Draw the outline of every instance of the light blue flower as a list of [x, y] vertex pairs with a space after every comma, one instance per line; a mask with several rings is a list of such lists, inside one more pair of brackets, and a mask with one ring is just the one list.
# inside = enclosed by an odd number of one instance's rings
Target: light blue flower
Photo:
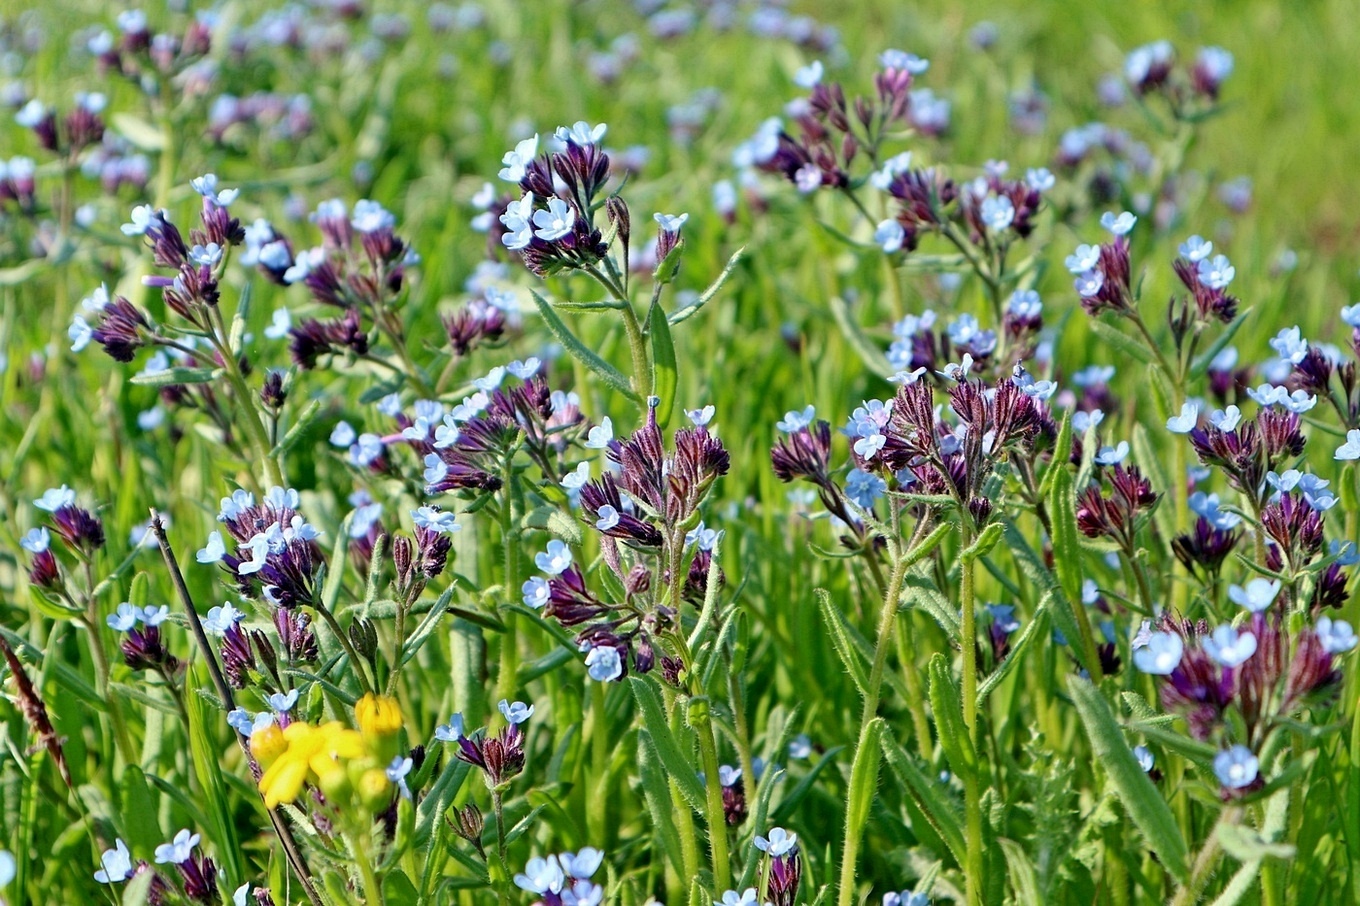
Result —
[[716, 407], [710, 404], [696, 409], [688, 409], [684, 410], [686, 416], [696, 427], [703, 427], [708, 425], [712, 420], [716, 412]]
[[119, 632], [127, 632], [134, 628], [140, 615], [140, 609], [129, 603], [125, 602], [118, 605], [114, 614], [109, 615], [106, 619], [107, 626]]
[[623, 675], [623, 665], [622, 660], [616, 648], [606, 645], [599, 645], [590, 648], [585, 657], [584, 662], [587, 667], [590, 678], [600, 682], [609, 682], [618, 680]]
[[1201, 644], [1206, 653], [1216, 662], [1225, 667], [1234, 668], [1239, 666], [1254, 654], [1257, 648], [1257, 638], [1252, 632], [1240, 632], [1230, 624], [1217, 627], [1208, 637], [1202, 640]]
[[75, 492], [63, 484], [60, 488], [46, 490], [42, 496], [32, 503], [38, 509], [50, 512], [55, 512], [66, 507], [73, 506], [75, 502]]
[[873, 236], [873, 241], [882, 248], [885, 253], [892, 254], [901, 250], [905, 242], [906, 234], [902, 225], [894, 219], [882, 220], [877, 226]]
[[1316, 635], [1323, 649], [1330, 654], [1339, 654], [1350, 650], [1357, 645], [1357, 637], [1349, 623], [1343, 620], [1333, 620], [1329, 617], [1324, 616], [1319, 618], [1315, 628]]
[[1360, 460], [1360, 429], [1350, 429], [1347, 433], [1345, 442], [1337, 448], [1334, 454], [1335, 459], [1341, 461], [1349, 461]]
[[1263, 611], [1274, 601], [1280, 590], [1282, 583], [1278, 580], [1273, 581], [1258, 577], [1247, 582], [1245, 586], [1230, 585], [1228, 589], [1228, 596], [1231, 601], [1245, 608], [1252, 613], [1257, 613]]
[[399, 755], [394, 757], [385, 770], [387, 779], [398, 786], [401, 796], [411, 801], [412, 795], [406, 779], [413, 767], [413, 759]]
[[1203, 284], [1214, 290], [1222, 290], [1228, 288], [1235, 276], [1235, 269], [1226, 256], [1219, 254], [1210, 259], [1203, 259], [1197, 263], [1197, 276]]
[[866, 510], [872, 508], [876, 500], [883, 496], [887, 489], [886, 481], [876, 475], [857, 469], [852, 469], [847, 476], [845, 483], [845, 492], [848, 498], [858, 506]]
[[1210, 423], [1215, 427], [1224, 432], [1234, 431], [1240, 422], [1242, 414], [1240, 408], [1234, 405], [1229, 405], [1225, 410], [1214, 410], [1209, 417]]
[[599, 144], [607, 132], [607, 124], [602, 123], [591, 126], [587, 121], [578, 121], [570, 127], [561, 126], [556, 129], [554, 134], [557, 139], [565, 144], [569, 142], [582, 147]]
[[1228, 749], [1219, 752], [1214, 759], [1214, 772], [1221, 784], [1230, 789], [1239, 789], [1249, 786], [1257, 779], [1259, 771], [1259, 760], [1246, 746], [1234, 745]]
[[[117, 838], [114, 849], [105, 850], [101, 856], [101, 869], [94, 873], [94, 879], [98, 882], [104, 884], [118, 883], [127, 880], [133, 873], [133, 865], [130, 852], [126, 844], [121, 838]], [[5, 885], [0, 882], [0, 888]]]
[[211, 608], [202, 621], [203, 629], [210, 634], [221, 635], [240, 622], [246, 619], [246, 614], [229, 603]]
[[1098, 245], [1082, 244], [1077, 247], [1075, 251], [1065, 259], [1065, 265], [1070, 274], [1081, 275], [1096, 268], [1100, 257], [1100, 249]]
[[533, 714], [535, 709], [533, 705], [527, 705], [519, 700], [512, 703], [502, 698], [498, 703], [498, 709], [504, 718], [512, 725], [517, 726], [527, 721]]
[[1154, 757], [1150, 750], [1145, 746], [1140, 745], [1133, 748], [1133, 753], [1141, 769], [1146, 773], [1150, 772], [1154, 765]]
[[456, 514], [446, 511], [442, 511], [432, 506], [423, 506], [411, 511], [412, 520], [416, 525], [437, 533], [452, 534], [460, 531], [462, 527], [456, 522]]
[[187, 829], [181, 829], [176, 835], [171, 842], [159, 845], [155, 850], [155, 863], [160, 864], [182, 864], [191, 858], [193, 850], [201, 839], [199, 834], [193, 834]]
[[620, 520], [620, 514], [614, 506], [607, 504], [599, 507], [595, 526], [599, 531], [606, 532], [616, 527]]
[[547, 208], [535, 211], [532, 218], [533, 225], [535, 226], [534, 235], [545, 242], [554, 242], [567, 236], [572, 232], [576, 219], [575, 211], [564, 199], [552, 197], [547, 200]]
[[1027, 169], [1025, 179], [1026, 185], [1031, 189], [1038, 192], [1045, 192], [1053, 188], [1056, 182], [1054, 175], [1045, 167]]
[[506, 231], [502, 238], [502, 243], [508, 250], [522, 250], [529, 245], [533, 237], [533, 219], [536, 215], [533, 209], [534, 195], [527, 192], [520, 200], [510, 202], [506, 210], [499, 218]]
[[46, 527], [37, 527], [27, 532], [20, 540], [21, 547], [30, 553], [37, 554], [48, 550], [50, 543], [50, 533]]
[[536, 610], [542, 607], [548, 602], [550, 596], [550, 587], [548, 581], [540, 577], [532, 577], [523, 583], [521, 588], [523, 604]]
[[1075, 289], [1082, 298], [1090, 298], [1098, 295], [1104, 284], [1104, 275], [1100, 270], [1092, 269], [1083, 272], [1076, 277], [1073, 284]]
[[266, 700], [275, 713], [283, 714], [289, 712], [295, 705], [299, 696], [299, 690], [293, 689], [286, 693], [271, 693]]
[[440, 725], [435, 728], [434, 735], [438, 741], [449, 743], [455, 743], [464, 736], [464, 716], [460, 713], [454, 713], [448, 724]]
[[539, 136], [535, 133], [532, 137], [518, 142], [514, 149], [504, 154], [502, 160], [503, 167], [498, 173], [499, 178], [507, 182], [518, 183], [525, 177], [528, 166], [537, 154]]
[[1212, 252], [1214, 243], [1197, 235], [1192, 235], [1179, 246], [1179, 253], [1194, 264], [1206, 259]]
[[1100, 219], [1101, 226], [1116, 236], [1122, 236], [1128, 234], [1136, 223], [1137, 217], [1130, 212], [1124, 211], [1116, 216], [1113, 212], [1105, 212]]
[[600, 424], [591, 428], [584, 443], [585, 447], [592, 449], [606, 449], [613, 439], [613, 431], [612, 420], [606, 415]]
[[661, 213], [655, 213], [653, 216], [655, 221], [659, 224], [660, 230], [665, 233], [674, 234], [678, 234], [690, 215], [686, 213], [682, 213], [678, 215], [672, 215]]
[[1184, 643], [1180, 636], [1174, 633], [1157, 631], [1149, 634], [1145, 645], [1134, 650], [1133, 659], [1135, 666], [1142, 672], [1155, 675], [1169, 675], [1178, 667], [1184, 650]]
[[1014, 221], [1016, 211], [1013, 204], [1009, 198], [1004, 196], [988, 196], [981, 204], [979, 210], [982, 221], [987, 228], [993, 232], [999, 232], [1008, 228]]
[[1198, 422], [1198, 408], [1195, 403], [1188, 401], [1182, 405], [1180, 414], [1167, 419], [1167, 429], [1176, 434], [1187, 434], [1195, 428]]
[[780, 827], [774, 827], [768, 833], [768, 837], [759, 835], [755, 837], [754, 844], [758, 850], [766, 853], [773, 858], [783, 857], [796, 849], [797, 841], [797, 835]]
[[810, 426], [815, 419], [815, 407], [809, 404], [801, 412], [797, 410], [790, 410], [786, 412], [783, 420], [776, 423], [775, 427], [784, 433], [792, 434]]
[[1309, 347], [1308, 342], [1302, 337], [1300, 329], [1297, 325], [1291, 328], [1280, 330], [1275, 337], [1270, 340], [1269, 344], [1281, 358], [1286, 360], [1293, 364], [1299, 364], [1307, 355]]
[[1127, 457], [1130, 451], [1129, 441], [1120, 441], [1117, 446], [1101, 446], [1094, 457], [1094, 462], [1099, 465], [1106, 466], [1112, 466], [1123, 462]]
[[394, 229], [396, 225], [395, 217], [377, 202], [367, 199], [361, 199], [355, 203], [351, 224], [356, 231], [365, 234], [370, 234]]
[[240, 189], [218, 190], [218, 177], [211, 172], [202, 176], [190, 180], [190, 184], [196, 193], [212, 201], [220, 207], [225, 208], [235, 201], [239, 194]]

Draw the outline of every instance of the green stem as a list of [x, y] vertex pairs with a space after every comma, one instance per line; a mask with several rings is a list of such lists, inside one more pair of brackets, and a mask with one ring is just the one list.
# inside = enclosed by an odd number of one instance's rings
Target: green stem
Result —
[[367, 848], [361, 844], [361, 838], [354, 834], [347, 834], [347, 839], [362, 880], [365, 896], [364, 901], [372, 906], [383, 906], [384, 901], [382, 888], [373, 867]]
[[608, 795], [605, 787], [608, 771], [610, 742], [606, 717], [606, 683], [591, 681], [591, 710], [592, 714], [591, 735], [592, 752], [591, 765], [591, 775], [596, 788], [589, 792], [587, 807], [587, 824], [591, 841], [599, 841], [599, 847], [606, 847], [608, 830], [607, 811]]
[[[500, 513], [500, 527], [503, 545], [505, 594], [508, 602], [518, 590], [518, 548], [513, 519], [513, 484], [515, 480], [512, 451], [506, 458], [503, 468], [502, 506]], [[497, 682], [498, 698], [513, 700], [517, 688], [518, 646], [515, 614], [507, 606], [501, 615], [505, 627], [500, 648], [500, 660]]]
[[251, 392], [246, 383], [235, 354], [230, 348], [226, 338], [230, 336], [222, 319], [220, 310], [213, 307], [220, 337], [214, 337], [213, 342], [222, 360], [227, 377], [242, 411], [242, 420], [264, 468], [265, 487], [284, 487], [285, 483], [279, 464], [271, 455], [272, 446], [269, 442], [267, 428], [256, 404], [256, 398]]
[[702, 767], [705, 774], [706, 790], [705, 816], [709, 832], [715, 891], [720, 893], [729, 889], [731, 885], [731, 870], [728, 837], [723, 804], [715, 735], [707, 699], [691, 699], [691, 721], [698, 734]]
[[[977, 659], [975, 597], [975, 560], [969, 556], [960, 563], [961, 577], [960, 603], [962, 612], [962, 633], [963, 659], [962, 682], [962, 715], [973, 749], [977, 749]], [[981, 905], [982, 857], [982, 816], [981, 811], [979, 773], [982, 764], [979, 760], [978, 769], [964, 773], [966, 822], [965, 833], [966, 854], [965, 877], [966, 901], [970, 906]], [[965, 517], [961, 532], [961, 548], [966, 551], [973, 542], [973, 529]]]

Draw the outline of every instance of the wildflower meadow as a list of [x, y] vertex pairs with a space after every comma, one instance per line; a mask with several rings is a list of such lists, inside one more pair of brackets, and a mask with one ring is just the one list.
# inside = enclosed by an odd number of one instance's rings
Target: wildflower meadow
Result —
[[0, 904], [827, 906], [1360, 903], [1360, 601], [1360, 238], [1354, 162], [1360, 154], [1360, 39], [1349, 3], [801, 2], [797, 0], [248, 0], [33, 4], [0, 3]]

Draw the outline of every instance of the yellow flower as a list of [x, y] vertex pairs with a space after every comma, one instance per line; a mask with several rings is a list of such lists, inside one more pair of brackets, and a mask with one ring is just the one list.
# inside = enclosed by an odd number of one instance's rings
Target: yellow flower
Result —
[[399, 704], [395, 698], [388, 696], [380, 696], [368, 693], [359, 700], [355, 707], [355, 718], [360, 731], [365, 738], [390, 736], [398, 733], [402, 729], [403, 720]]
[[387, 807], [391, 803], [394, 790], [394, 786], [384, 770], [373, 768], [364, 772], [358, 781], [358, 788], [359, 798], [368, 809], [375, 812]]
[[253, 732], [250, 737], [249, 744], [251, 753], [263, 767], [268, 768], [278, 756], [289, 747], [282, 731], [276, 723], [270, 723], [269, 725]]
[[323, 775], [329, 776], [339, 767], [341, 762], [365, 757], [368, 753], [361, 736], [336, 720], [320, 726], [315, 726], [301, 722], [293, 722], [281, 731], [286, 747], [266, 769], [258, 786], [268, 808], [296, 801], [306, 782], [315, 782]]

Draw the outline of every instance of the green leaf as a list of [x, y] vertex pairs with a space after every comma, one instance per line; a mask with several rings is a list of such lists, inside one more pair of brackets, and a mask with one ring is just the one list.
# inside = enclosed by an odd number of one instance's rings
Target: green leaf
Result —
[[1068, 678], [1069, 690], [1092, 745], [1093, 760], [1104, 768], [1126, 810], [1162, 863], [1175, 878], [1183, 883], [1189, 879], [1186, 844], [1168, 804], [1138, 763], [1109, 705], [1096, 687], [1087, 680], [1075, 675]]
[[1082, 642], [1082, 632], [1073, 604], [1048, 568], [1039, 558], [1027, 540], [1012, 523], [1003, 530], [1006, 544], [1017, 565], [1029, 580], [1044, 591], [1039, 606], [1046, 608], [1056, 627], [1066, 638], [1069, 646], [1082, 665], [1091, 673], [1085, 646]]
[[128, 113], [121, 112], [112, 114], [110, 120], [116, 131], [141, 151], [159, 152], [165, 149], [165, 136], [162, 130], [155, 125], [141, 118]]
[[704, 290], [696, 300], [672, 313], [668, 319], [669, 324], [674, 325], [686, 320], [695, 314], [715, 296], [730, 276], [745, 251], [743, 246], [737, 250], [729, 259], [723, 270], [710, 286]]
[[1015, 894], [1014, 902], [1023, 906], [1043, 906], [1044, 901], [1040, 892], [1035, 868], [1021, 845], [1009, 838], [997, 838], [1005, 857], [1006, 865], [1012, 888]]
[[977, 767], [976, 755], [970, 736], [962, 718], [961, 697], [947, 661], [942, 654], [936, 653], [932, 657], [928, 667], [929, 681], [929, 698], [941, 744], [952, 771], [962, 779], [976, 777]]
[[1076, 517], [1076, 502], [1071, 473], [1064, 468], [1055, 478], [1049, 501], [1053, 535], [1052, 539], [1054, 566], [1060, 585], [1068, 600], [1074, 604], [1081, 600], [1081, 589], [1084, 573], [1082, 566], [1082, 549], [1080, 545]]
[[1053, 481], [1059, 471], [1067, 471], [1072, 449], [1072, 410], [1065, 410], [1050, 462], [1040, 482], [1039, 492], [1042, 496], [1047, 497], [1051, 489]]
[[881, 740], [884, 724], [883, 718], [875, 718], [863, 726], [857, 743], [847, 792], [846, 827], [860, 832], [866, 827], [870, 811], [877, 792], [879, 765], [882, 757]]
[[416, 906], [419, 902], [419, 894], [410, 880], [405, 873], [398, 869], [392, 869], [385, 873], [381, 883], [383, 902], [389, 906]]
[[653, 305], [649, 317], [649, 330], [652, 346], [652, 394], [660, 400], [656, 412], [657, 423], [662, 427], [666, 427], [673, 410], [677, 384], [677, 369], [675, 352], [667, 318], [659, 305]]
[[828, 629], [834, 648], [861, 695], [865, 694], [868, 687], [868, 678], [859, 655], [849, 638], [843, 616], [833, 603], [828, 590], [819, 588], [816, 592], [824, 622]]
[[[836, 746], [827, 750], [813, 767], [781, 800], [770, 816], [770, 825], [781, 825], [792, 815], [797, 807], [812, 789], [817, 778], [831, 762], [833, 758], [843, 750], [845, 746]], [[885, 740], [884, 745], [888, 744]]]
[[880, 376], [885, 377], [892, 374], [892, 369], [884, 353], [877, 344], [870, 340], [853, 318], [844, 299], [834, 296], [830, 300], [829, 306], [834, 319], [846, 339], [865, 365]]
[[885, 730], [882, 739], [882, 744], [888, 765], [932, 827], [949, 849], [955, 860], [962, 866], [966, 860], [966, 846], [963, 828], [958, 811], [941, 793], [941, 785], [928, 776], [912, 757], [896, 743], [889, 730]]
[[1267, 857], [1286, 859], [1294, 858], [1297, 848], [1290, 844], [1269, 841], [1259, 832], [1251, 828], [1236, 824], [1219, 824], [1217, 832], [1218, 840], [1227, 854], [1242, 862], [1261, 860]]
[[[1161, 494], [1171, 494], [1175, 486], [1165, 467], [1166, 454], [1159, 454], [1144, 425], [1140, 423], [1135, 423], [1132, 430], [1131, 443], [1134, 461], [1153, 485], [1153, 489]], [[1154, 509], [1153, 516], [1158, 530], [1164, 538], [1173, 538], [1176, 532], [1174, 508], [1168, 505], [1160, 505]], [[1176, 438], [1171, 441], [1177, 443], [1184, 442], [1182, 438]]]
[[[959, 555], [960, 560], [972, 562], [984, 556], [990, 552], [1002, 535], [1003, 527], [1000, 522], [994, 522], [987, 526], [974, 542]], [[939, 527], [952, 531], [952, 526], [943, 525]]]
[[1145, 364], [1151, 364], [1155, 359], [1154, 354], [1141, 342], [1125, 334], [1116, 325], [1097, 319], [1091, 319], [1086, 321], [1091, 329], [1102, 342], [1112, 347], [1120, 353], [1131, 357]]
[[642, 725], [651, 735], [656, 747], [657, 754], [668, 773], [669, 778], [675, 782], [691, 806], [697, 810], [703, 810], [706, 801], [705, 792], [692, 765], [692, 758], [687, 756], [669, 726], [660, 697], [652, 681], [644, 677], [630, 676], [630, 683], [642, 714]]
[[1197, 379], [1203, 376], [1207, 371], [1214, 358], [1229, 344], [1253, 309], [1247, 308], [1241, 311], [1214, 342], [1202, 353], [1193, 360], [1190, 371], [1190, 376]]
[[641, 729], [638, 734], [638, 768], [642, 783], [645, 802], [651, 817], [655, 835], [660, 839], [663, 850], [677, 875], [683, 874], [683, 859], [664, 767], [656, 750], [656, 745], [647, 729]]
[[569, 353], [614, 389], [635, 401], [639, 400], [627, 377], [620, 372], [583, 343], [560, 319], [549, 302], [536, 291], [531, 291], [532, 296], [548, 329]]
[[309, 430], [322, 413], [322, 404], [320, 399], [314, 399], [276, 445], [270, 454], [271, 458], [276, 458], [289, 452]]
[[190, 754], [199, 783], [202, 800], [207, 808], [211, 823], [208, 829], [216, 844], [221, 865], [232, 888], [244, 882], [247, 877], [220, 763], [221, 754], [209, 735], [205, 700], [196, 693], [198, 686], [197, 671], [186, 670], [184, 704], [188, 719], [188, 734]]
[[134, 375], [129, 381], [133, 384], [158, 388], [173, 385], [209, 383], [220, 378], [223, 373], [221, 368], [173, 367], [152, 372], [142, 372]]
[[121, 899], [121, 906], [144, 906], [148, 903], [151, 885], [157, 877], [156, 873], [152, 871], [145, 871], [131, 877], [123, 891]]

